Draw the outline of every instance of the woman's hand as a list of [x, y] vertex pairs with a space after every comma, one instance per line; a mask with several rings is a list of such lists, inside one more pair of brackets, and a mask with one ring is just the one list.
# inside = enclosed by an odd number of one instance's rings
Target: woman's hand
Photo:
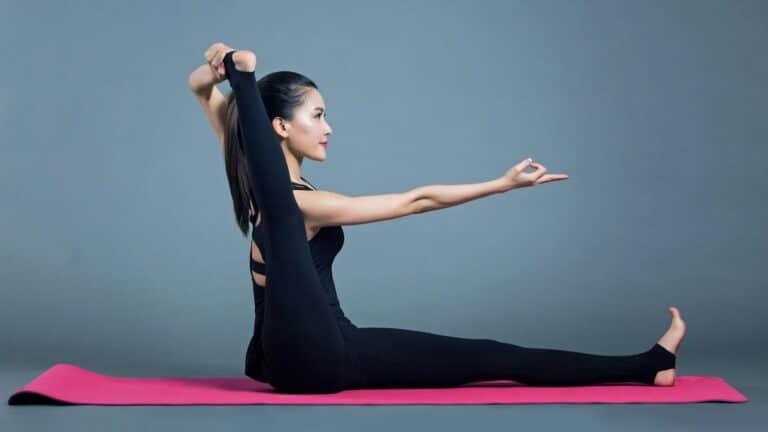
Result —
[[190, 89], [196, 93], [209, 93], [212, 87], [226, 79], [223, 58], [225, 54], [233, 50], [232, 48], [222, 43], [213, 43], [204, 53], [204, 57], [206, 64], [201, 65], [190, 74], [188, 81]]
[[223, 58], [225, 54], [234, 49], [222, 43], [218, 42], [208, 47], [208, 48], [204, 53], [204, 58], [211, 70], [216, 83], [222, 82], [226, 79], [225, 74], [225, 70], [223, 62]]
[[225, 67], [223, 61], [225, 55], [231, 51], [237, 51], [232, 55], [232, 60], [235, 65], [237, 70], [251, 72], [255, 70], [257, 61], [256, 56], [253, 52], [246, 50], [236, 50], [223, 43], [218, 42], [213, 44], [205, 51], [204, 56], [206, 61], [210, 66], [219, 83], [226, 79], [225, 74]]
[[[545, 174], [548, 169], [544, 166], [534, 162], [530, 159], [525, 159], [507, 171], [502, 178], [511, 189], [515, 188], [532, 186], [548, 182], [567, 179], [569, 175], [563, 174]], [[536, 170], [533, 172], [524, 172], [529, 166]]]

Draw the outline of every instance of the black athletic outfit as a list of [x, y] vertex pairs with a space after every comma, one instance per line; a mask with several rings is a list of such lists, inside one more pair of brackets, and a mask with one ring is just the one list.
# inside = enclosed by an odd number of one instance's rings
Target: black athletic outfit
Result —
[[310, 188], [291, 181], [285, 159], [261, 98], [254, 73], [235, 70], [231, 51], [224, 58], [226, 76], [234, 93], [238, 109], [240, 138], [244, 140], [252, 198], [262, 220], [253, 228], [252, 237], [261, 250], [266, 266], [254, 261], [248, 252], [252, 270], [266, 275], [266, 289], [252, 279], [255, 308], [254, 332], [246, 354], [245, 375], [270, 384], [276, 391], [286, 393], [332, 393], [355, 388], [434, 387], [456, 386], [475, 381], [507, 379], [530, 385], [549, 386], [567, 386], [619, 382], [636, 382], [652, 384], [657, 371], [675, 367], [676, 356], [656, 343], [646, 351], [634, 355], [610, 356], [541, 348], [530, 348], [490, 339], [463, 338], [405, 329], [374, 327], [357, 327], [345, 316], [339, 303], [332, 276], [332, 262], [345, 241], [341, 226], [323, 226], [311, 240], [307, 241], [304, 219], [293, 194], [293, 188]]

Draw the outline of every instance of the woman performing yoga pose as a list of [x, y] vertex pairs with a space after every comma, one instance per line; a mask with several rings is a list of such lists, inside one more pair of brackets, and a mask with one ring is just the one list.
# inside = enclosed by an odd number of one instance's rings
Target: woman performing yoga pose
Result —
[[[674, 385], [676, 352], [686, 330], [677, 308], [669, 307], [673, 319], [668, 330], [650, 349], [630, 355], [610, 356], [542, 348], [531, 348], [489, 339], [463, 338], [405, 329], [377, 327], [358, 327], [345, 316], [336, 293], [331, 267], [344, 242], [343, 225], [370, 223], [444, 208], [496, 193], [568, 178], [565, 174], [546, 174], [547, 168], [526, 158], [497, 179], [475, 184], [423, 186], [404, 193], [352, 197], [317, 189], [299, 174], [303, 157], [324, 161], [331, 128], [326, 121], [325, 103], [315, 84], [303, 75], [287, 71], [275, 72], [255, 80], [256, 55], [215, 42], [204, 52], [206, 62], [189, 75], [189, 84], [213, 126], [223, 147], [227, 175], [237, 220], [244, 236], [252, 224], [249, 259], [255, 306], [254, 330], [245, 358], [245, 375], [269, 384], [279, 393], [333, 393], [348, 389], [376, 388], [441, 387], [456, 386], [476, 381], [513, 380], [523, 384], [546, 386], [574, 386], [616, 382], [637, 382], [652, 385]], [[227, 79], [233, 92], [224, 97], [214, 85]]]

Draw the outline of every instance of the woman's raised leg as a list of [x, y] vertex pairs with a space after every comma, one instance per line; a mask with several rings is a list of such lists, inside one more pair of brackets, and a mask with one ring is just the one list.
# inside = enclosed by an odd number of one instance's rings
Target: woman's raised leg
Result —
[[296, 393], [330, 393], [342, 390], [345, 346], [339, 327], [329, 308], [314, 266], [306, 236], [304, 220], [293, 193], [288, 168], [277, 137], [271, 125], [253, 71], [241, 71], [236, 68], [232, 58], [234, 50], [224, 56], [226, 76], [234, 92], [239, 118], [240, 135], [244, 143], [253, 198], [261, 213], [261, 222], [264, 226], [266, 274], [269, 286], [265, 291], [264, 319], [262, 331], [265, 372], [272, 386], [278, 391]]

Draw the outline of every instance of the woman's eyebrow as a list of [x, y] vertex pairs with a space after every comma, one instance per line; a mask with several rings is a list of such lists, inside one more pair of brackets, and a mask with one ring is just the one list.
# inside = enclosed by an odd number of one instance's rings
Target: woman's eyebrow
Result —
[[325, 110], [321, 107], [316, 107], [313, 109], [323, 111]]

